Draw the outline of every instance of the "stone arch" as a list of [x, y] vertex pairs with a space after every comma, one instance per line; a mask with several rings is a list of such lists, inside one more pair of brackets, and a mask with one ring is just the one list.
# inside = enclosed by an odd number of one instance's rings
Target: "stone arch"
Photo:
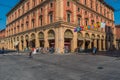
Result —
[[100, 47], [101, 42], [100, 44], [100, 42], [101, 38], [100, 40], [100, 35], [98, 35], [96, 36], [97, 40], [97, 48], [99, 51]]
[[90, 40], [91, 42], [90, 37], [91, 36], [87, 33], [85, 33], [85, 50], [89, 49], [90, 48], [89, 44], [90, 46]]
[[83, 34], [81, 32], [77, 32], [77, 46], [79, 49], [82, 48], [83, 43], [84, 39], [83, 38]]
[[38, 35], [38, 39], [44, 39], [44, 33], [43, 32], [39, 32]]
[[30, 46], [33, 48], [37, 47], [36, 46], [36, 37], [35, 33], [32, 33], [30, 36]]
[[96, 39], [100, 39], [100, 35], [95, 36], [98, 38]]
[[91, 37], [91, 39], [95, 39], [95, 34], [92, 34]]
[[67, 29], [64, 34], [64, 38], [73, 38], [73, 32], [71, 30]]
[[30, 38], [29, 40], [29, 35], [25, 35], [25, 39], [26, 45], [25, 43], [26, 47], [27, 49], [29, 46], [29, 42]]
[[85, 33], [85, 38], [90, 38], [90, 35], [87, 33]]
[[17, 41], [19, 41], [19, 37], [17, 37]]
[[92, 34], [91, 37], [92, 41], [91, 42], [91, 48], [93, 49], [95, 46], [95, 38], [96, 40], [95, 34]]
[[24, 45], [24, 36], [23, 35], [20, 37], [21, 39], [20, 43], [21, 41], [21, 48], [23, 51]]
[[48, 33], [48, 39], [55, 39], [55, 34], [54, 30], [49, 30]]
[[78, 38], [82, 38], [83, 36], [84, 35], [80, 32], [76, 33], [79, 34], [77, 36]]
[[72, 30], [68, 29], [64, 32], [64, 43], [65, 53], [72, 51], [72, 44], [73, 34]]
[[44, 33], [43, 32], [39, 32], [38, 34], [39, 44], [40, 47], [44, 47]]
[[104, 39], [104, 38], [103, 34], [101, 38]]
[[49, 47], [55, 47], [55, 34], [54, 29], [53, 31], [52, 29], [48, 31], [48, 37]]
[[35, 33], [32, 33], [30, 36], [31, 40], [34, 40], [36, 37]]
[[25, 40], [29, 40], [29, 35], [25, 35]]
[[20, 37], [22, 42], [23, 40], [24, 42], [24, 37], [23, 36]]

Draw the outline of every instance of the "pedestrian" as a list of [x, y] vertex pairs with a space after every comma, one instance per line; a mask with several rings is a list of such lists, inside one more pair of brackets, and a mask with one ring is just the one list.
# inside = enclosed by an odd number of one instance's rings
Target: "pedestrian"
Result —
[[95, 47], [93, 47], [93, 55], [96, 54], [97, 50], [97, 48]]
[[34, 48], [31, 48], [30, 52], [29, 53], [29, 58], [33, 58], [32, 54], [34, 50]]
[[4, 47], [2, 47], [2, 52], [4, 55]]
[[17, 44], [16, 46], [17, 54], [19, 54], [19, 48]]

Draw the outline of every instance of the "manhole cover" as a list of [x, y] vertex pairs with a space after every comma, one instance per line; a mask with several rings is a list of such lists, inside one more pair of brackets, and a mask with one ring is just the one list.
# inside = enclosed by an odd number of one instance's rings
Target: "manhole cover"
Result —
[[99, 66], [101, 67], [97, 67], [97, 69], [103, 69], [103, 67]]

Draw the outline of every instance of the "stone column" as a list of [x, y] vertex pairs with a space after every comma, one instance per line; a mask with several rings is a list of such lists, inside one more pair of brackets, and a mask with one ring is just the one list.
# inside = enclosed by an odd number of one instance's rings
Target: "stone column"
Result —
[[99, 51], [102, 51], [102, 44], [101, 46], [102, 42], [100, 38], [99, 41]]
[[60, 53], [58, 47], [59, 49], [58, 45], [59, 41], [58, 40], [59, 34], [58, 36], [59, 32], [58, 34], [58, 28], [56, 28], [55, 31], [55, 51], [56, 53]]
[[23, 45], [24, 43], [24, 48], [23, 49], [27, 48], [26, 47], [26, 39], [24, 37], [23, 41], [24, 39], [23, 43], [24, 41]]
[[73, 33], [73, 38], [71, 42], [71, 51], [74, 52], [77, 47], [77, 32], [75, 33]]
[[82, 49], [85, 50], [85, 42], [87, 41], [83, 40]]
[[57, 35], [59, 36], [58, 39], [59, 43], [58, 44], [58, 51], [59, 49], [60, 53], [64, 53], [64, 32], [63, 27], [60, 27], [58, 31], [59, 34]]
[[91, 39], [88, 47], [88, 49], [90, 49], [92, 48], [92, 42]]
[[47, 32], [49, 31], [45, 30], [47, 31], [44, 31], [44, 37], [45, 43], [44, 47], [47, 47], [45, 48], [49, 47], [48, 37], [48, 33]]
[[94, 42], [94, 47], [98, 48], [97, 47], [97, 39], [95, 39]]
[[36, 48], [40, 46], [39, 43], [38, 35], [36, 34], [35, 40], [35, 44], [36, 46], [35, 45]]
[[20, 40], [19, 45], [20, 52], [22, 49], [22, 43], [20, 38], [19, 42]]

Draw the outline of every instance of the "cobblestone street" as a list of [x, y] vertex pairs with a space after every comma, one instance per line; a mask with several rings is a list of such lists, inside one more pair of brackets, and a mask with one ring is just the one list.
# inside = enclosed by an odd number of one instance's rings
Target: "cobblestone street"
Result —
[[49, 54], [45, 55], [41, 54], [36, 54], [38, 55], [34, 55], [33, 58], [29, 59], [27, 55], [0, 55], [0, 80], [120, 80], [120, 63], [120, 58], [112, 57], [97, 55], [89, 55], [83, 54], [79, 55], [71, 54], [67, 55]]

